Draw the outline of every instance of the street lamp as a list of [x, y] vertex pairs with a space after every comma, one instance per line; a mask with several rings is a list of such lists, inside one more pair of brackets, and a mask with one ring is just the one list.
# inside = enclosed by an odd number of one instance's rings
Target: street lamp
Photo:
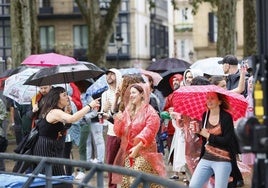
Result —
[[117, 55], [116, 59], [117, 67], [118, 69], [119, 67], [119, 57], [122, 47], [123, 37], [122, 39], [121, 34], [118, 34], [115, 39], [116, 41]]
[[194, 53], [195, 52], [191, 51], [188, 53], [190, 63], [193, 63]]
[[110, 6], [109, 2], [103, 1], [101, 1], [99, 6], [100, 8], [100, 15], [102, 16], [106, 16], [108, 12], [109, 6]]

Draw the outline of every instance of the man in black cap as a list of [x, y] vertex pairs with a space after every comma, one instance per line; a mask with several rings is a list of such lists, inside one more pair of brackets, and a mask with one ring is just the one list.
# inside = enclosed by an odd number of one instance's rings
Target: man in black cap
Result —
[[223, 64], [223, 70], [225, 74], [228, 74], [227, 79], [227, 89], [230, 90], [231, 90], [237, 87], [239, 82], [240, 75], [238, 67], [238, 61], [236, 57], [232, 55], [226, 55], [223, 59], [223, 60], [218, 63]]
[[219, 64], [223, 64], [223, 70], [226, 75], [227, 73], [227, 81], [226, 79], [227, 84], [226, 86], [228, 90], [232, 90], [238, 87], [239, 83], [239, 82], [243, 82], [245, 90], [240, 94], [242, 94], [246, 97], [247, 94], [246, 89], [246, 79], [244, 74], [242, 78], [241, 75], [243, 72], [242, 70], [240, 73], [238, 66], [238, 62], [237, 58], [233, 55], [226, 55], [221, 62], [220, 60], [219, 63]]
[[[223, 64], [223, 69], [224, 73], [228, 75], [226, 80], [227, 86], [226, 86], [228, 90], [231, 90], [237, 88], [238, 85], [240, 80], [240, 72], [238, 68], [238, 62], [237, 58], [233, 55], [226, 55], [221, 62], [220, 60], [219, 63], [219, 64]], [[236, 164], [233, 167], [233, 169], [231, 175], [233, 178], [234, 186], [237, 187], [242, 187], [244, 184], [243, 176], [242, 176], [241, 172], [238, 167], [236, 162]], [[245, 97], [246, 90], [242, 93]], [[244, 78], [244, 83], [245, 81], [245, 76]], [[243, 81], [242, 79], [241, 81]]]

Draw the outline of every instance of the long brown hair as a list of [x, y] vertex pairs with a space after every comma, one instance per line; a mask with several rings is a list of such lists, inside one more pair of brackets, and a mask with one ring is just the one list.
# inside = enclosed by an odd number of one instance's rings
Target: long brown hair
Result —
[[[130, 91], [131, 88], [135, 88], [140, 94], [144, 94], [144, 89], [142, 88], [143, 87], [137, 84], [134, 84], [130, 86], [129, 89]], [[135, 104], [131, 104], [130, 107], [130, 114], [131, 120], [135, 115], [136, 109], [136, 105]]]
[[133, 84], [142, 82], [142, 77], [140, 75], [134, 74], [129, 75], [131, 74], [127, 75], [124, 75], [123, 78], [120, 94], [120, 98], [121, 100], [119, 105], [119, 109], [120, 111], [124, 111], [125, 107], [125, 103], [123, 99], [126, 91], [129, 86]]
[[216, 93], [218, 97], [218, 98], [221, 102], [220, 108], [224, 109], [225, 110], [229, 110], [230, 109], [230, 105], [228, 100], [226, 96], [222, 94], [218, 93]]

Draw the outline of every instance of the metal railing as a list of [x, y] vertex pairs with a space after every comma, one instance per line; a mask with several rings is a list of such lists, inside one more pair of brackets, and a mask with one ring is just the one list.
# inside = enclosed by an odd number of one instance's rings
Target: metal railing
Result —
[[[22, 155], [11, 153], [0, 153], [0, 159], [6, 159], [10, 160], [19, 161], [29, 162], [37, 164], [36, 168], [35, 168], [31, 174], [26, 174], [7, 172], [0, 172], [0, 173], [11, 174], [11, 175], [27, 177], [27, 181], [24, 183], [23, 188], [29, 187], [33, 182], [35, 178], [41, 178], [46, 180], [45, 188], [52, 188], [55, 181], [66, 184], [71, 185], [77, 185], [78, 188], [86, 187], [93, 188], [91, 187], [104, 188], [104, 172], [110, 172], [134, 177], [134, 180], [130, 187], [133, 188], [138, 187], [141, 183], [143, 188], [149, 188], [152, 183], [160, 185], [163, 187], [172, 188], [184, 188], [185, 186], [179, 184], [171, 180], [156, 176], [140, 172], [117, 166], [108, 165], [104, 164], [97, 164], [89, 162], [72, 160], [60, 158], [55, 158], [43, 157], [28, 155]], [[80, 182], [73, 180], [59, 179], [52, 176], [52, 165], [66, 165], [74, 167], [78, 167], [86, 169], [90, 169], [85, 175], [82, 181]], [[90, 183], [94, 181], [96, 182], [96, 186], [92, 186]], [[38, 175], [44, 170], [45, 172], [44, 176]]]

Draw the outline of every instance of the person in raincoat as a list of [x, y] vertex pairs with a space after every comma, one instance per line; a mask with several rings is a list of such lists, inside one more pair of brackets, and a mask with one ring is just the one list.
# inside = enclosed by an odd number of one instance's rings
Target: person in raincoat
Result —
[[[162, 154], [157, 152], [157, 146], [155, 138], [158, 131], [160, 125], [160, 121], [159, 116], [153, 107], [149, 103], [149, 85], [140, 83], [131, 85], [126, 92], [125, 96], [126, 100], [124, 101], [129, 101], [124, 111], [116, 114], [114, 120], [114, 130], [116, 135], [121, 138], [121, 145], [115, 160], [114, 165], [124, 166], [124, 167], [152, 174], [161, 176], [165, 176], [166, 174], [164, 162]], [[127, 176], [114, 175], [113, 180], [119, 183], [121, 182], [121, 187], [130, 187], [130, 184], [133, 182], [134, 178]], [[161, 186], [152, 183], [151, 187], [159, 187]]]

